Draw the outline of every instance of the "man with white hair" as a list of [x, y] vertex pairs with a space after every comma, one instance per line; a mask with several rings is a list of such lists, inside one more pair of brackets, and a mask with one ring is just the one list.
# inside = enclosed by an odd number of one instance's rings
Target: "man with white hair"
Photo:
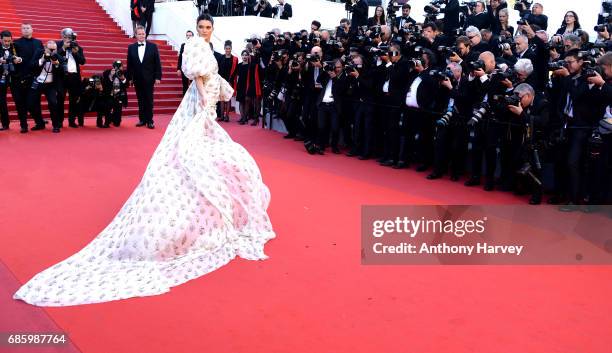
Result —
[[[76, 41], [76, 33], [70, 28], [64, 28], [61, 32], [62, 39], [56, 42], [58, 50], [58, 54], [63, 58], [62, 63], [63, 63], [64, 75], [63, 86], [58, 93], [58, 109], [61, 123], [63, 126], [64, 114], [64, 104], [67, 92], [69, 95], [69, 112], [68, 114], [69, 126], [73, 128], [84, 125], [84, 121], [81, 115], [78, 114], [78, 103], [81, 92], [81, 81], [80, 66], [85, 64], [86, 62], [82, 47]], [[78, 126], [74, 120], [78, 118]]]
[[534, 74], [533, 76], [534, 68], [532, 61], [528, 59], [518, 59], [514, 66], [514, 69], [517, 74], [518, 83], [527, 83], [535, 88], [536, 78]]
[[469, 26], [466, 30], [466, 35], [470, 41], [472, 50], [481, 53], [489, 51], [492, 51], [489, 45], [485, 42], [483, 42], [481, 32], [477, 27], [473, 26]]
[[516, 57], [519, 59], [523, 58], [528, 59], [535, 62], [536, 55], [534, 51], [530, 47], [529, 42], [529, 38], [522, 35], [520, 35], [515, 38], [516, 48]]

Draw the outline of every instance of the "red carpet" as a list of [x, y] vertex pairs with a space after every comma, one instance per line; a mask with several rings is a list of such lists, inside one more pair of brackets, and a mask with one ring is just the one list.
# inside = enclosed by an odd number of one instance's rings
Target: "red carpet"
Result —
[[135, 128], [132, 120], [119, 129], [95, 129], [89, 119], [87, 129], [66, 129], [59, 135], [47, 131], [22, 135], [15, 130], [0, 133], [2, 196], [0, 206], [0, 259], [11, 273], [0, 271], [1, 284], [0, 329], [5, 332], [25, 331], [53, 323], [69, 334], [75, 346], [83, 352], [308, 352], [581, 352], [598, 353], [611, 352], [606, 339], [612, 332], [611, 267], [495, 266], [361, 266], [360, 261], [360, 206], [364, 204], [452, 204], [521, 203], [526, 201], [503, 193], [487, 193], [447, 181], [429, 182], [418, 172], [378, 167], [373, 161], [364, 162], [337, 155], [309, 156], [300, 144], [281, 139], [280, 134], [253, 127], [224, 124], [232, 136], [253, 154], [273, 195], [269, 213], [278, 236], [265, 247], [270, 259], [262, 262], [236, 260], [217, 271], [176, 288], [164, 295], [92, 305], [44, 309], [48, 316], [24, 303], [9, 300], [14, 288], [38, 272], [76, 252], [106, 226], [136, 186], [169, 118], [158, 118], [157, 130]]

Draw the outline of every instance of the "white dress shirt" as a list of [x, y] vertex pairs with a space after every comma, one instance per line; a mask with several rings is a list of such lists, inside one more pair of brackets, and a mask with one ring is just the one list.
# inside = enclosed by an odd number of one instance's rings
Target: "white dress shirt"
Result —
[[[138, 55], [141, 63], [143, 62], [144, 58], [145, 51], [146, 47], [146, 42], [140, 43], [139, 41], [138, 43]], [[144, 44], [145, 45], [140, 45], [140, 44]]]
[[422, 81], [421, 77], [419, 76], [414, 80], [409, 89], [406, 95], [406, 106], [414, 108], [419, 108], [419, 106], [417, 100], [417, 91]]
[[72, 54], [72, 51], [69, 49], [67, 49], [66, 54], [67, 52], [66, 58], [67, 56], [67, 63], [68, 73], [77, 73], [77, 66], [76, 61]]
[[326, 86], [324, 95], [322, 101], [324, 103], [333, 103], [334, 101], [332, 90], [333, 82], [332, 78], [331, 80], [330, 78]]

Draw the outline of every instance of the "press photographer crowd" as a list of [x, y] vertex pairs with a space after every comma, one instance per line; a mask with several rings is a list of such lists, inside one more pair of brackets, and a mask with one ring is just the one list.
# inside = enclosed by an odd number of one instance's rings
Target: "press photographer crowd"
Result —
[[112, 124], [118, 127], [121, 122], [122, 108], [127, 106], [127, 77], [121, 61], [110, 63], [109, 68], [101, 74], [82, 79], [80, 67], [86, 63], [84, 52], [77, 40], [77, 35], [71, 28], [66, 28], [61, 31], [61, 40], [44, 43], [33, 37], [33, 29], [30, 23], [23, 23], [21, 27], [22, 37], [13, 41], [12, 33], [6, 30], [0, 32], [2, 47], [0, 62], [0, 100], [1, 130], [8, 130], [10, 122], [7, 101], [7, 93], [10, 88], [18, 115], [22, 134], [29, 132], [28, 113], [34, 122], [33, 131], [46, 129], [47, 121], [42, 118], [41, 95], [45, 94], [53, 133], [59, 133], [64, 124], [65, 116], [65, 105], [68, 104], [68, 126], [74, 129], [84, 125], [84, 115], [89, 112], [97, 112], [96, 125], [100, 128], [107, 128]]
[[[541, 204], [544, 193], [551, 194], [546, 202], [560, 205], [561, 211], [594, 210], [589, 205], [610, 204], [612, 200], [611, 154], [612, 150], [612, 44], [610, 40], [612, 1], [603, 1], [593, 41], [581, 26], [577, 12], [567, 12], [554, 36], [547, 35], [549, 21], [541, 4], [523, 0], [511, 8], [502, 0], [459, 2], [455, 0], [435, 0], [425, 7], [426, 17], [420, 22], [410, 17], [411, 5], [390, 2], [388, 8], [376, 7], [375, 16], [368, 18], [367, 0], [347, 0], [346, 8], [351, 18], [342, 19], [337, 28], [324, 30], [318, 21], [313, 21], [310, 29], [288, 34], [273, 30], [261, 37], [248, 38], [240, 59], [231, 56], [231, 43], [226, 43], [225, 54], [218, 57], [220, 74], [235, 85], [241, 115], [240, 124], [256, 125], [269, 114], [271, 123], [281, 118], [288, 132], [285, 138], [303, 141], [309, 154], [324, 154], [329, 146], [336, 155], [345, 147], [347, 156], [365, 160], [376, 157], [381, 166], [403, 169], [413, 165], [432, 180], [448, 175], [453, 182], [465, 177], [465, 187], [483, 186], [486, 191], [499, 190], [529, 195], [529, 204]], [[508, 22], [510, 10], [519, 12], [520, 20], [514, 25]], [[228, 107], [222, 107], [218, 120], [228, 121]]]

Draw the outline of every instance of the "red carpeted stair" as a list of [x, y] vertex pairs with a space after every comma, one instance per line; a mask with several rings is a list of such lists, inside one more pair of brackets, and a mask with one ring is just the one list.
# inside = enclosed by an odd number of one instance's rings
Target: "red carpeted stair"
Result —
[[[106, 69], [110, 68], [113, 61], [119, 59], [126, 63], [127, 46], [133, 42], [101, 7], [93, 0], [73, 0], [66, 2], [51, 0], [0, 0], [0, 29], [7, 29], [12, 31], [14, 41], [21, 36], [20, 25], [25, 22], [32, 23], [34, 30], [34, 37], [42, 40], [44, 44], [48, 40], [60, 40], [60, 32], [63, 28], [70, 27], [78, 34], [77, 40], [84, 49], [87, 63], [82, 69], [82, 77], [88, 77], [94, 74], [100, 74]], [[163, 77], [161, 85], [155, 88], [155, 114], [172, 114], [182, 99], [181, 81], [176, 72], [177, 53], [163, 41], [155, 41], [159, 48], [163, 67]], [[138, 112], [136, 96], [133, 88], [129, 89], [129, 106], [124, 111], [124, 117], [136, 117]], [[9, 110], [11, 119], [16, 119], [17, 115], [14, 103], [9, 92]], [[43, 116], [48, 117], [47, 104], [43, 94]], [[68, 106], [66, 101], [65, 111], [67, 114]]]

